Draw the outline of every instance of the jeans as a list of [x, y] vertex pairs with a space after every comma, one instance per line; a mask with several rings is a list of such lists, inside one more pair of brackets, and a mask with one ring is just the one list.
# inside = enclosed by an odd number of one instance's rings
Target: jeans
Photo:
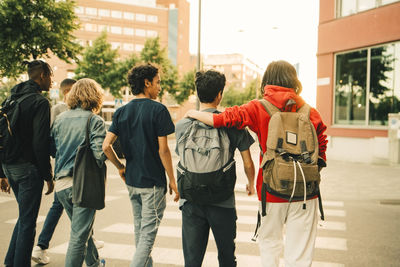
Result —
[[31, 267], [31, 256], [34, 242], [36, 227], [36, 222], [40, 206], [44, 181], [39, 176], [37, 168], [32, 163], [19, 163], [17, 164], [2, 164], [3, 170], [15, 195], [18, 204], [19, 216], [16, 224], [14, 228], [12, 236], [4, 263], [6, 266], [21, 267]]
[[92, 232], [96, 210], [93, 209], [80, 207], [72, 203], [72, 186], [56, 193], [59, 200], [63, 206], [67, 214], [71, 221], [71, 230], [69, 244], [65, 261], [65, 267], [81, 267], [84, 260], [88, 267], [95, 267], [99, 266], [99, 258], [97, 249], [92, 239]]
[[48, 249], [49, 245], [49, 243], [52, 237], [59, 220], [62, 214], [64, 209], [62, 205], [58, 199], [56, 193], [54, 193], [54, 200], [51, 207], [48, 212], [41, 232], [38, 239], [38, 246], [39, 246], [43, 249]]
[[237, 265], [235, 254], [236, 222], [237, 219], [236, 208], [225, 208], [209, 205], [201, 205], [186, 201], [182, 208], [182, 241], [185, 265], [185, 267], [201, 267], [206, 250], [209, 236], [210, 227], [213, 233], [218, 251], [218, 259], [220, 267], [231, 267]]
[[127, 187], [133, 210], [134, 223], [135, 239], [136, 250], [131, 263], [129, 267], [152, 267], [153, 263], [151, 253], [159, 226], [166, 206], [165, 189], [164, 187], [143, 188], [132, 187], [127, 184]]

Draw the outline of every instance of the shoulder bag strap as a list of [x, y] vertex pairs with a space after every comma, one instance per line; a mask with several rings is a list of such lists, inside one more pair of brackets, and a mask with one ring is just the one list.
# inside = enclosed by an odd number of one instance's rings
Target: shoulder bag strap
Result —
[[90, 130], [90, 124], [91, 118], [95, 115], [91, 112], [92, 113], [88, 116], [86, 128], [86, 135], [85, 144], [88, 145], [90, 144], [89, 134]]

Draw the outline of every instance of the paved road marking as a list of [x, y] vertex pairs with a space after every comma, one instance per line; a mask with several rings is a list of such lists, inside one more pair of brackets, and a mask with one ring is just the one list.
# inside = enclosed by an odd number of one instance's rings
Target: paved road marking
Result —
[[346, 223], [342, 222], [332, 221], [319, 221], [318, 224], [318, 229], [325, 230], [333, 230], [342, 231], [346, 231]]
[[346, 212], [343, 210], [326, 209], [324, 209], [324, 211], [325, 215], [330, 216], [340, 217], [344, 217], [346, 216]]
[[[40, 214], [37, 219], [37, 223], [40, 223], [45, 221], [46, 216], [42, 216]], [[13, 219], [5, 221], [5, 223], [16, 224], [17, 220], [17, 218], [16, 218], [14, 219]]]
[[107, 202], [112, 201], [117, 199], [121, 199], [121, 196], [116, 196], [108, 195], [105, 197], [105, 201]]
[[10, 201], [14, 201], [16, 199], [12, 197], [6, 197], [0, 196], [0, 203], [5, 203]]
[[[130, 261], [132, 259], [135, 249], [135, 245], [129, 245], [110, 243], [106, 242], [104, 247], [99, 251], [100, 257]], [[176, 266], [183, 266], [184, 262], [182, 249], [164, 248], [154, 247], [152, 254], [154, 263], [156, 264], [170, 264]], [[261, 266], [260, 261], [260, 257], [258, 256], [243, 254], [236, 254], [238, 266], [248, 266], [257, 267]], [[207, 251], [203, 263], [204, 266], [218, 266], [217, 252], [213, 252]], [[64, 243], [60, 245], [47, 250], [51, 253], [62, 254], [66, 254], [68, 243]], [[314, 267], [345, 267], [341, 264], [328, 262], [314, 261], [312, 265]], [[281, 267], [284, 261], [281, 258]]]
[[[322, 249], [343, 250], [347, 250], [347, 243], [346, 239], [342, 238], [324, 237], [317, 237], [315, 247]], [[129, 234], [134, 235], [134, 224], [129, 224], [117, 223], [119, 224], [114, 224], [100, 230], [101, 231], [113, 233]], [[181, 238], [181, 227], [171, 226], [167, 226], [161, 225], [158, 231], [157, 236], [168, 237]], [[254, 232], [238, 231], [237, 234], [236, 241], [246, 243], [254, 244], [256, 243], [250, 240], [253, 236]], [[210, 240], [214, 239], [211, 230], [210, 232]]]

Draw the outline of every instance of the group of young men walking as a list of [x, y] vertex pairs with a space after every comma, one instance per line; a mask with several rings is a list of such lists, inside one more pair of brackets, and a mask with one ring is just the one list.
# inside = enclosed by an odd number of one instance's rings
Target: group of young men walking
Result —
[[[246, 187], [248, 195], [255, 194], [255, 170], [249, 149], [254, 140], [246, 129], [222, 128], [216, 130], [216, 136], [211, 138], [199, 137], [205, 142], [193, 149], [187, 138], [196, 130], [187, 131], [196, 120], [189, 118], [185, 118], [178, 122], [175, 127], [167, 108], [155, 100], [161, 89], [160, 85], [161, 79], [158, 68], [150, 64], [144, 64], [132, 68], [128, 74], [128, 83], [135, 98], [127, 104], [116, 110], [112, 123], [105, 137], [103, 144], [104, 154], [117, 168], [128, 190], [133, 212], [136, 250], [130, 266], [154, 266], [151, 255], [156, 236], [166, 205], [166, 192], [174, 193], [174, 201], [179, 201], [179, 207], [182, 212], [182, 243], [185, 266], [190, 267], [201, 266], [206, 251], [210, 228], [213, 233], [218, 250], [219, 266], [236, 266], [235, 250], [236, 224], [237, 217], [235, 205], [234, 185], [236, 178], [234, 155], [235, 150], [239, 149], [248, 183]], [[21, 104], [22, 109], [20, 126], [28, 130], [20, 136], [25, 148], [17, 159], [11, 162], [0, 162], [1, 187], [3, 191], [8, 190], [6, 176], [16, 196], [19, 208], [19, 216], [5, 261], [6, 266], [22, 267], [30, 266], [31, 255], [35, 234], [36, 221], [40, 205], [43, 180], [47, 182], [49, 188], [47, 194], [51, 193], [54, 187], [48, 148], [48, 138], [50, 130], [50, 104], [39, 92], [49, 90], [52, 75], [50, 66], [39, 60], [30, 63], [28, 70], [30, 80], [15, 87], [11, 94], [35, 93], [35, 97]], [[196, 91], [201, 103], [201, 111], [212, 114], [219, 114], [217, 107], [221, 101], [226, 80], [224, 74], [212, 70], [196, 73]], [[211, 156], [216, 147], [226, 151], [227, 164], [209, 172], [205, 171], [206, 175], [215, 177], [214, 181], [199, 183], [200, 175], [189, 168], [193, 165], [202, 164], [196, 155], [188, 157], [188, 153], [199, 153], [206, 158]], [[177, 143], [176, 151], [180, 159], [176, 182], [167, 136], [175, 132]], [[47, 218], [45, 224], [50, 223], [55, 227], [63, 208], [57, 205], [58, 201], [56, 196], [49, 214], [55, 214]], [[52, 235], [42, 233], [39, 238], [38, 247], [31, 257], [37, 260], [35, 253], [41, 253], [48, 248], [48, 241]], [[112, 146], [118, 138], [126, 160], [126, 165], [117, 157]], [[205, 132], [212, 131], [212, 127], [200, 125]], [[188, 188], [188, 180], [194, 183]], [[202, 194], [209, 197], [198, 199]], [[48, 263], [44, 257], [43, 264]]]

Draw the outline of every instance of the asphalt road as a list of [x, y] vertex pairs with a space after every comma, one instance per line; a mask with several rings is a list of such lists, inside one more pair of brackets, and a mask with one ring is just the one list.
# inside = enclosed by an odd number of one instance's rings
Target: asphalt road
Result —
[[[400, 266], [400, 166], [357, 164], [345, 162], [328, 162], [328, 168], [323, 171], [321, 188], [326, 216], [326, 221], [319, 224], [318, 234], [313, 266], [335, 267], [346, 266]], [[95, 235], [97, 239], [105, 241], [105, 247], [99, 250], [100, 256], [106, 258], [106, 266], [128, 266], [134, 252], [133, 218], [127, 191], [115, 168], [109, 165], [108, 172], [106, 207], [104, 210], [97, 212], [95, 224]], [[240, 158], [237, 159], [238, 179], [236, 194], [236, 201], [238, 216], [237, 254], [238, 266], [260, 266], [258, 245], [251, 240], [254, 230], [258, 205], [256, 197], [249, 197], [243, 192], [245, 181]], [[166, 209], [153, 252], [154, 266], [183, 266], [183, 259], [180, 230], [181, 225], [180, 212], [176, 203], [168, 196]], [[0, 193], [0, 263], [3, 261], [18, 213], [16, 202], [12, 195]], [[70, 222], [64, 213], [57, 227], [50, 245], [49, 254], [52, 262], [46, 266], [53, 267], [63, 266], [69, 236]], [[218, 266], [216, 247], [211, 235], [203, 266]], [[45, 217], [53, 199], [53, 195], [43, 197], [37, 225], [37, 237], [42, 227]], [[253, 158], [258, 166], [258, 148], [256, 144], [252, 146]], [[173, 154], [173, 161], [177, 163], [177, 158], [173, 153], [174, 141], [170, 139], [170, 147]]]

